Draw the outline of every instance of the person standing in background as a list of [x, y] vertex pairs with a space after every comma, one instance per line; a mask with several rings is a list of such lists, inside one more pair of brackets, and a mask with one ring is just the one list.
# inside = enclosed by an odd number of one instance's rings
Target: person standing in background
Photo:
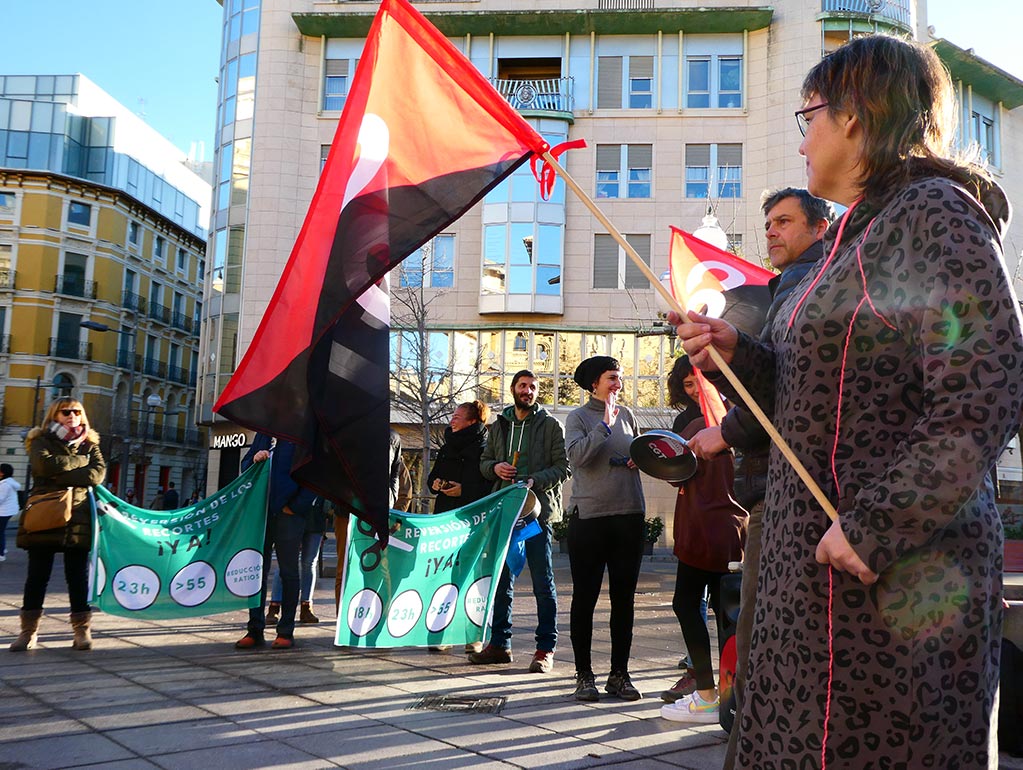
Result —
[[469, 504], [489, 494], [492, 485], [480, 472], [480, 460], [487, 443], [487, 424], [490, 413], [489, 407], [479, 401], [461, 403], [452, 414], [449, 427], [445, 431], [444, 443], [438, 451], [436, 460], [428, 478], [430, 489], [437, 495], [433, 513], [438, 513]]
[[20, 509], [18, 493], [21, 489], [20, 483], [13, 476], [13, 468], [10, 464], [4, 463], [0, 465], [0, 561], [6, 561], [6, 530], [11, 517], [17, 515]]
[[623, 386], [623, 372], [617, 358], [596, 355], [581, 362], [574, 373], [574, 381], [591, 395], [587, 403], [569, 413], [566, 425], [566, 449], [574, 477], [569, 512], [568, 542], [573, 588], [570, 615], [570, 632], [576, 667], [575, 700], [596, 702], [599, 698], [591, 661], [593, 615], [602, 587], [605, 569], [609, 579], [611, 656], [605, 692], [629, 701], [641, 699], [642, 693], [632, 684], [628, 668], [633, 634], [635, 593], [642, 561], [645, 503], [639, 471], [629, 456], [631, 441], [640, 433], [632, 411], [618, 403], [618, 394]]
[[167, 490], [164, 492], [163, 501], [164, 510], [176, 510], [180, 507], [179, 494], [175, 486], [175, 483], [171, 481], [168, 484]]

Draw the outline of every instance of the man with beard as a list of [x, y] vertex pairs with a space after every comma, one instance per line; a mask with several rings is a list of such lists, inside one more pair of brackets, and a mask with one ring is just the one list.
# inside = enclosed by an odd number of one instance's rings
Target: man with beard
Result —
[[[506, 408], [491, 427], [487, 444], [481, 458], [480, 470], [485, 478], [495, 481], [494, 491], [515, 482], [527, 482], [540, 501], [541, 533], [525, 541], [526, 559], [530, 572], [537, 605], [538, 623], [535, 633], [536, 649], [529, 666], [530, 673], [547, 673], [552, 670], [557, 640], [557, 600], [551, 552], [552, 534], [551, 523], [562, 517], [561, 486], [570, 476], [563, 426], [537, 403], [538, 383], [536, 376], [529, 370], [521, 370], [514, 375], [511, 386], [513, 405]], [[514, 580], [506, 564], [502, 569], [495, 599], [490, 642], [480, 653], [469, 653], [469, 662], [480, 665], [511, 663], [511, 621]]]

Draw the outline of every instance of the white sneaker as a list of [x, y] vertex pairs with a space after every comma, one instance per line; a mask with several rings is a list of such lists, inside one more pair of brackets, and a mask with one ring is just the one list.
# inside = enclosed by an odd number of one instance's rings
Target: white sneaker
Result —
[[662, 717], [671, 721], [689, 723], [719, 723], [719, 699], [715, 698], [711, 703], [701, 697], [697, 691], [670, 704], [662, 706], [660, 712]]
[[2, 554], [0, 554], [0, 562], [2, 562], [6, 561], [6, 555]]

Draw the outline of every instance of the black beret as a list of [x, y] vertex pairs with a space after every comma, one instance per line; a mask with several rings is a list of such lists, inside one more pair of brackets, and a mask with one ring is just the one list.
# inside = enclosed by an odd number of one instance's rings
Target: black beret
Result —
[[618, 360], [609, 356], [593, 356], [581, 362], [576, 369], [574, 375], [574, 380], [583, 390], [591, 391], [594, 384], [605, 371], [620, 370], [621, 366]]

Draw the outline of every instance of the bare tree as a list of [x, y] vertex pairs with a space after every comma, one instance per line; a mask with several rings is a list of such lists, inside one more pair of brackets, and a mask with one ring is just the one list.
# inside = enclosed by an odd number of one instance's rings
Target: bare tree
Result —
[[[441, 447], [447, 421], [457, 404], [477, 397], [478, 375], [483, 357], [478, 347], [469, 352], [458, 349], [448, 331], [430, 327], [430, 311], [432, 304], [443, 301], [446, 291], [423, 288], [426, 280], [417, 280], [418, 285], [394, 288], [391, 295], [391, 327], [398, 335], [399, 354], [392, 366], [392, 406], [422, 426], [422, 450], [418, 481], [420, 500], [426, 500], [432, 497], [427, 483], [433, 447]], [[432, 241], [422, 246], [423, 279], [428, 275], [432, 245]], [[418, 256], [414, 254], [405, 261], [416, 260]]]

